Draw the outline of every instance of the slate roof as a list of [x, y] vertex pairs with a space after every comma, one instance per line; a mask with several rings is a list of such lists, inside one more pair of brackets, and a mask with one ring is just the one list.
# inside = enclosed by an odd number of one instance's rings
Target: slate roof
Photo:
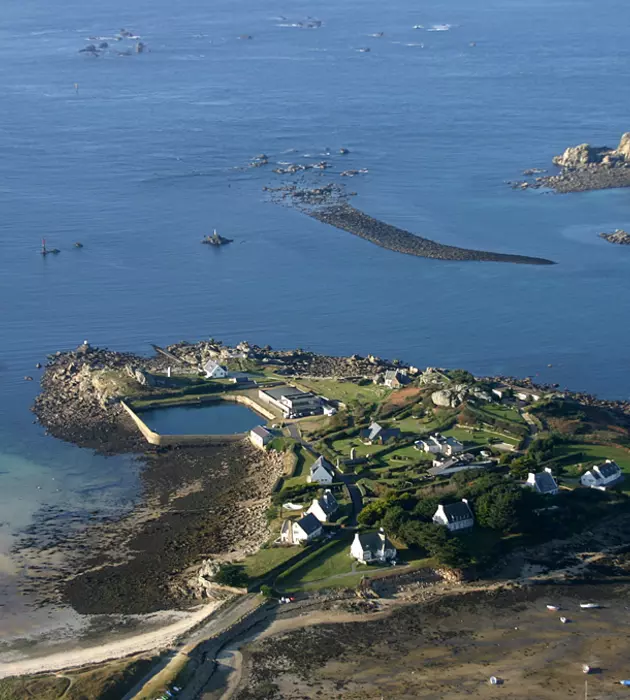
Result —
[[272, 433], [263, 426], [257, 426], [251, 430], [251, 433], [253, 433], [262, 438], [271, 437]]
[[558, 488], [557, 484], [551, 474], [545, 471], [534, 474], [534, 478], [536, 489], [541, 493], [549, 493], [557, 490]]
[[620, 472], [619, 466], [615, 462], [611, 461], [598, 465], [597, 465], [596, 469], [600, 474], [602, 478], [607, 479], [613, 477], [618, 476]]
[[211, 372], [216, 368], [221, 366], [219, 362], [213, 359], [209, 359], [205, 364], [203, 369], [207, 372]]
[[263, 392], [274, 399], [279, 400], [286, 396], [290, 396], [304, 394], [304, 393], [299, 390], [292, 387], [286, 386], [280, 387], [273, 387], [264, 389]]
[[321, 524], [317, 518], [312, 514], [308, 514], [297, 521], [297, 525], [308, 535], [312, 534], [321, 528]]
[[330, 490], [326, 490], [322, 496], [317, 501], [320, 507], [326, 515], [330, 515], [337, 511], [338, 507], [338, 504], [334, 496]]
[[335, 474], [334, 469], [330, 463], [321, 455], [312, 465], [310, 472], [312, 477], [315, 473], [320, 467], [326, 470], [333, 478]]
[[461, 522], [461, 521], [474, 519], [473, 514], [468, 504], [461, 501], [456, 503], [444, 505], [443, 506], [444, 513], [448, 523]]
[[374, 421], [368, 428], [361, 431], [361, 437], [370, 441], [381, 438], [385, 442], [393, 437], [398, 437], [401, 431], [397, 428], [385, 428]]
[[359, 533], [358, 535], [360, 544], [364, 551], [368, 550], [371, 552], [375, 552], [382, 549], [394, 549], [392, 544], [386, 536], [383, 541], [379, 532], [373, 532], [369, 533]]

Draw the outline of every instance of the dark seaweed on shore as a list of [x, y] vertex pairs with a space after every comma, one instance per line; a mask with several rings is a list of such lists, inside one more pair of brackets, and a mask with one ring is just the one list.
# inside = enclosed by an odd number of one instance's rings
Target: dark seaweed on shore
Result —
[[442, 260], [483, 261], [538, 265], [551, 265], [556, 263], [548, 259], [519, 255], [497, 253], [486, 251], [467, 249], [446, 245], [421, 237], [378, 220], [358, 210], [347, 203], [343, 202], [314, 208], [299, 207], [301, 211], [318, 220], [363, 238], [379, 246], [405, 254]]

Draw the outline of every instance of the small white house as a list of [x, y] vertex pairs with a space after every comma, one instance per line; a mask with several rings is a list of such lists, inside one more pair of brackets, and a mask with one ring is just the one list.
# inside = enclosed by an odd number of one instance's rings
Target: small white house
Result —
[[217, 361], [210, 359], [205, 364], [203, 368], [205, 372], [207, 379], [222, 379], [228, 377], [228, 370], [217, 362]]
[[463, 451], [464, 447], [462, 443], [452, 437], [445, 437], [438, 433], [436, 433], [425, 440], [419, 440], [415, 442], [415, 448], [430, 454], [440, 454], [448, 456], [452, 456]]
[[543, 472], [536, 473], [530, 472], [527, 480], [526, 485], [531, 487], [539, 493], [549, 495], [553, 495], [557, 494], [559, 489], [550, 468], [545, 468]]
[[307, 511], [307, 513], [311, 513], [322, 523], [328, 522], [337, 511], [339, 507], [336, 499], [330, 489], [326, 489], [321, 497], [312, 501], [312, 504]]
[[350, 549], [351, 556], [363, 563], [383, 563], [395, 560], [397, 553], [396, 549], [386, 536], [382, 527], [378, 532], [366, 533], [356, 533]]
[[433, 517], [433, 522], [447, 527], [450, 532], [458, 531], [470, 528], [474, 526], [474, 516], [467, 500], [463, 498], [461, 502], [444, 505], [440, 504], [437, 509]]
[[600, 465], [596, 465], [582, 475], [580, 479], [582, 486], [604, 490], [620, 483], [624, 478], [620, 468], [613, 460], [606, 460], [606, 462]]
[[313, 464], [307, 477], [307, 483], [314, 483], [329, 484], [333, 483], [335, 475], [334, 469], [330, 463], [325, 460], [323, 456], [320, 456]]
[[280, 538], [282, 542], [289, 544], [297, 544], [309, 542], [322, 534], [323, 530], [322, 526], [318, 519], [312, 513], [308, 513], [298, 520], [285, 520], [282, 525]]
[[264, 449], [269, 442], [274, 438], [273, 434], [263, 426], [257, 426], [250, 431], [249, 437], [252, 444], [260, 449]]

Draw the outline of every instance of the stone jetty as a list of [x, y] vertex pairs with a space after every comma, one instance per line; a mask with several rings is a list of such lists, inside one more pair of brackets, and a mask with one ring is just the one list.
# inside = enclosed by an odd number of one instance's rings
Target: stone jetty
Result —
[[301, 211], [322, 222], [331, 225], [365, 239], [378, 246], [409, 255], [444, 260], [505, 262], [509, 263], [539, 265], [556, 264], [550, 260], [542, 258], [469, 249], [446, 245], [421, 237], [378, 220], [353, 207], [346, 202], [339, 202], [328, 206], [309, 208], [300, 207]]

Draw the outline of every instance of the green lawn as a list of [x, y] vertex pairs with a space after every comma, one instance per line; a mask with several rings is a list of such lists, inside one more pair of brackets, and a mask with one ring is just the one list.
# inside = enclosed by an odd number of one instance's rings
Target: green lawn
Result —
[[291, 547], [268, 547], [270, 548], [260, 549], [257, 553], [246, 558], [243, 562], [245, 573], [251, 578], [258, 578], [263, 576], [277, 566], [287, 561], [300, 552], [299, 548]]
[[282, 582], [283, 587], [289, 590], [295, 590], [303, 587], [308, 584], [342, 574], [351, 573], [354, 561], [350, 555], [350, 542], [345, 539], [338, 542], [332, 547], [322, 552], [319, 556], [315, 557], [297, 570]]
[[351, 382], [340, 382], [330, 379], [309, 378], [305, 380], [300, 380], [300, 384], [303, 385], [318, 394], [330, 399], [335, 399], [341, 401], [346, 404], [359, 403], [370, 403], [381, 402], [391, 394], [391, 389], [386, 387], [372, 384], [367, 384], [362, 386]]
[[310, 471], [311, 466], [315, 460], [311, 453], [303, 447], [299, 446], [296, 451], [297, 459], [297, 466], [294, 476], [285, 480], [284, 485], [285, 487], [299, 484], [306, 483], [306, 479]]
[[611, 447], [606, 445], [588, 444], [570, 443], [556, 448], [556, 456], [571, 455], [575, 455], [575, 461], [567, 466], [565, 466], [568, 475], [579, 476], [583, 471], [576, 466], [580, 463], [585, 464], [595, 462], [603, 462], [607, 459], [613, 460], [617, 463], [624, 473], [630, 474], [630, 452], [620, 447]]
[[498, 418], [522, 424], [525, 424], [526, 422], [520, 413], [513, 408], [499, 404], [489, 403], [485, 403], [482, 408], [477, 407], [477, 410], [490, 414]]
[[375, 455], [384, 450], [387, 446], [375, 445], [364, 445], [358, 437], [353, 438], [347, 438], [335, 441], [332, 444], [332, 448], [335, 452], [349, 458], [351, 449], [355, 446], [357, 458], [358, 457], [370, 456]]
[[446, 437], [451, 436], [458, 440], [466, 445], [473, 446], [487, 445], [491, 439], [499, 439], [503, 442], [514, 445], [518, 444], [518, 440], [514, 438], [505, 436], [505, 435], [486, 430], [475, 430], [474, 432], [463, 428], [453, 428], [443, 432]]
[[433, 430], [439, 424], [434, 420], [416, 419], [410, 417], [391, 422], [391, 427], [395, 427], [400, 428], [403, 433], [408, 433], [413, 435], [424, 434]]

